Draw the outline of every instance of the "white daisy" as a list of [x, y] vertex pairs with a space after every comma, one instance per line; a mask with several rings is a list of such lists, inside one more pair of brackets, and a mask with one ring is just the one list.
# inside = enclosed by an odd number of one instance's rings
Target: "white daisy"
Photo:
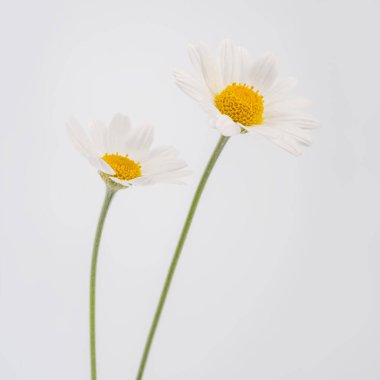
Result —
[[277, 61], [270, 53], [252, 64], [249, 58], [247, 50], [234, 44], [228, 40], [224, 40], [221, 44], [218, 57], [213, 56], [207, 46], [201, 43], [197, 45], [189, 45], [190, 58], [196, 69], [196, 75], [192, 76], [183, 71], [176, 70], [174, 74], [177, 85], [187, 94], [198, 102], [209, 113], [211, 126], [219, 130], [223, 136], [232, 136], [246, 131], [256, 133], [264, 136], [291, 153], [296, 155], [302, 153], [301, 145], [310, 145], [312, 141], [310, 130], [318, 126], [318, 122], [310, 115], [304, 112], [303, 108], [309, 104], [306, 100], [290, 97], [290, 93], [297, 83], [295, 79], [277, 79]]
[[90, 138], [84, 131], [76, 120], [72, 117], [67, 123], [68, 132], [74, 145], [79, 151], [99, 172], [108, 185], [119, 187], [128, 187], [132, 185], [149, 185], [157, 183], [181, 183], [181, 178], [189, 174], [186, 163], [178, 158], [178, 153], [174, 148], [170, 147], [151, 148], [153, 140], [153, 128], [149, 126], [143, 126], [137, 129], [131, 129], [129, 117], [117, 113], [112, 120], [108, 128], [103, 122], [94, 122], [90, 129]]

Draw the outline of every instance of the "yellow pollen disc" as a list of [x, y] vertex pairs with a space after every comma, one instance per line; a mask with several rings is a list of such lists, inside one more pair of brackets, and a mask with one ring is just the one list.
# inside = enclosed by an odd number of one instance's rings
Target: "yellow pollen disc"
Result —
[[105, 154], [102, 158], [115, 172], [115, 174], [110, 176], [111, 177], [117, 178], [121, 180], [131, 180], [138, 177], [142, 175], [141, 169], [141, 165], [137, 162], [134, 161], [128, 157], [128, 155], [123, 156], [116, 153], [114, 154]]
[[214, 101], [216, 106], [221, 113], [229, 116], [232, 120], [245, 126], [250, 126], [260, 124], [263, 122], [264, 103], [263, 96], [259, 94], [259, 92], [254, 90], [253, 86], [248, 86], [244, 84], [239, 84], [233, 83], [225, 88], [225, 89], [215, 96]]

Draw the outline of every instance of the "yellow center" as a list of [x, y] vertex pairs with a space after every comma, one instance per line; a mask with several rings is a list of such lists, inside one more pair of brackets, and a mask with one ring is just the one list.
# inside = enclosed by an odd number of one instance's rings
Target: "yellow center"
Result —
[[131, 180], [138, 177], [142, 175], [141, 169], [141, 165], [137, 162], [134, 161], [128, 157], [128, 155], [123, 156], [117, 153], [113, 154], [105, 154], [102, 158], [115, 172], [115, 174], [110, 176], [122, 180]]
[[245, 126], [250, 126], [260, 124], [263, 122], [264, 103], [263, 96], [259, 94], [259, 92], [254, 90], [253, 86], [248, 86], [244, 84], [239, 84], [233, 83], [225, 88], [225, 89], [215, 96], [214, 101], [216, 106], [221, 113], [229, 116], [232, 120]]

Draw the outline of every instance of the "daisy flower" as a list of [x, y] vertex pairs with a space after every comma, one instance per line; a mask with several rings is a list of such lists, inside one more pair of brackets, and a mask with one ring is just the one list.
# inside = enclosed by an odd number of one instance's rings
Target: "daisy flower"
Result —
[[72, 117], [67, 123], [67, 128], [72, 141], [77, 150], [98, 170], [101, 176], [109, 186], [116, 188], [125, 188], [134, 185], [149, 185], [157, 183], [181, 183], [181, 179], [189, 173], [186, 163], [178, 158], [178, 152], [173, 148], [167, 146], [151, 149], [154, 135], [152, 127], [148, 126], [133, 129], [128, 117], [121, 114], [116, 114], [108, 127], [102, 122], [95, 122], [91, 125], [89, 137], [84, 131], [76, 120]]
[[296, 79], [277, 79], [277, 62], [273, 55], [269, 54], [252, 63], [245, 48], [236, 45], [227, 39], [221, 43], [218, 56], [214, 56], [207, 46], [202, 43], [189, 46], [189, 56], [196, 70], [196, 75], [191, 75], [183, 71], [176, 70], [174, 74], [177, 85], [188, 95], [197, 101], [210, 116], [210, 124], [224, 136], [230, 136], [247, 132], [262, 135], [289, 152], [296, 155], [302, 154], [302, 146], [311, 144], [311, 129], [316, 128], [319, 123], [303, 109], [309, 104], [305, 99], [291, 97], [291, 91], [297, 84]]
[[213, 56], [206, 45], [200, 44], [189, 47], [190, 58], [196, 69], [196, 75], [191, 75], [183, 71], [176, 70], [174, 74], [177, 85], [187, 94], [198, 102], [210, 116], [210, 122], [212, 126], [220, 131], [221, 135], [201, 177], [195, 192], [164, 283], [158, 304], [154, 315], [141, 359], [136, 380], [142, 380], [152, 345], [179, 259], [205, 186], [214, 167], [230, 136], [245, 133], [256, 133], [264, 136], [289, 152], [296, 155], [300, 154], [302, 145], [311, 145], [310, 130], [318, 126], [317, 121], [302, 110], [307, 103], [304, 99], [290, 98], [290, 92], [296, 83], [294, 79], [277, 80], [277, 66], [276, 61], [272, 55], [267, 55], [251, 65], [246, 49], [235, 45], [227, 40], [222, 42], [218, 57]]
[[121, 114], [116, 114], [108, 127], [102, 122], [94, 122], [90, 129], [90, 135], [87, 135], [76, 120], [72, 117], [67, 123], [67, 128], [73, 144], [99, 173], [106, 184], [106, 192], [97, 225], [93, 246], [90, 276], [90, 293], [89, 312], [90, 320], [89, 327], [91, 380], [97, 380], [96, 350], [96, 281], [99, 250], [103, 229], [110, 205], [114, 196], [118, 190], [135, 185], [148, 185], [158, 183], [180, 183], [182, 178], [189, 173], [186, 163], [179, 159], [176, 150], [170, 147], [151, 148], [153, 140], [153, 128], [145, 126], [133, 130], [128, 117]]

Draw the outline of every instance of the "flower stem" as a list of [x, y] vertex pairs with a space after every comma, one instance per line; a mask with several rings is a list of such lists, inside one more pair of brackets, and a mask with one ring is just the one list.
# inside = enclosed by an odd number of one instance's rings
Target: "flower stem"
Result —
[[95, 323], [95, 312], [96, 290], [96, 280], [97, 264], [99, 247], [103, 229], [104, 224], [109, 208], [111, 202], [116, 190], [111, 190], [108, 186], [107, 188], [105, 196], [99, 218], [94, 241], [93, 247], [91, 267], [90, 282], [90, 347], [91, 369], [91, 380], [96, 380], [97, 376], [96, 367], [96, 346]]
[[169, 268], [161, 294], [145, 345], [136, 380], [141, 380], [143, 376], [149, 354], [152, 344], [166, 300], [171, 284], [185, 241], [189, 230], [202, 193], [213, 168], [227, 141], [228, 141], [229, 137], [221, 136], [206, 166], [195, 193], [186, 219], [174, 254]]

